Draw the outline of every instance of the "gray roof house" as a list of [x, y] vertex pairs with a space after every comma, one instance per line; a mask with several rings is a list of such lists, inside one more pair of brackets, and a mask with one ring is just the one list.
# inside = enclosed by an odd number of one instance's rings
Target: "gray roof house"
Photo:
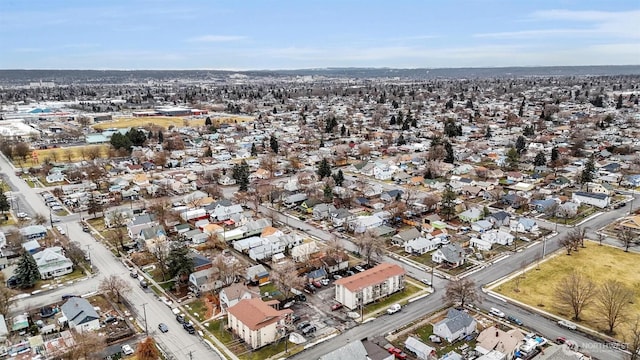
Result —
[[439, 264], [443, 264], [447, 265], [451, 267], [456, 267], [464, 264], [465, 260], [461, 246], [457, 244], [448, 244], [433, 252], [432, 257], [432, 261]]
[[413, 240], [421, 236], [421, 234], [419, 230], [414, 227], [411, 228], [407, 230], [403, 231], [402, 231], [393, 236], [391, 240], [394, 245], [400, 246], [404, 246], [406, 242]]
[[476, 331], [476, 326], [477, 324], [474, 318], [463, 311], [454, 309], [450, 309], [447, 314], [447, 317], [439, 322], [433, 325], [433, 333], [438, 336], [445, 339], [450, 343], [469, 335]]
[[61, 306], [61, 312], [68, 322], [70, 328], [74, 329], [81, 332], [84, 331], [90, 331], [98, 329], [100, 327], [99, 316], [97, 312], [87, 299], [77, 297], [73, 297]]

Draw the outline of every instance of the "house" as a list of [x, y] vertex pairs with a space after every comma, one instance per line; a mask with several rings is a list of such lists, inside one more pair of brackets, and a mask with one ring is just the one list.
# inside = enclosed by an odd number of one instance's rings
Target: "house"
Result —
[[461, 220], [467, 222], [475, 222], [483, 218], [483, 211], [477, 207], [473, 207], [459, 214], [458, 217]]
[[488, 327], [479, 334], [476, 340], [476, 351], [483, 355], [485, 355], [494, 350], [498, 351], [507, 356], [506, 359], [512, 359], [520, 344], [524, 339], [524, 334], [520, 331], [516, 329], [511, 329], [507, 331], [503, 331], [499, 327], [495, 326], [493, 327]]
[[442, 247], [434, 252], [431, 257], [433, 262], [440, 264], [444, 264], [450, 267], [454, 268], [464, 264], [465, 260], [462, 248], [457, 244], [449, 244]]
[[263, 264], [259, 264], [249, 267], [246, 271], [246, 280], [251, 283], [256, 283], [259, 285], [269, 282], [269, 273], [266, 269]]
[[332, 204], [328, 204], [322, 203], [314, 206], [312, 212], [312, 216], [314, 220], [322, 220], [327, 218], [338, 209]]
[[509, 206], [515, 209], [517, 209], [522, 206], [527, 204], [528, 200], [528, 199], [514, 193], [509, 193], [511, 194], [506, 194], [500, 199], [501, 203]]
[[392, 244], [398, 246], [404, 247], [405, 243], [409, 241], [413, 240], [421, 236], [420, 232], [417, 228], [413, 227], [412, 228], [400, 232], [393, 236], [391, 239]]
[[356, 217], [356, 215], [343, 208], [339, 208], [341, 209], [337, 209], [334, 213], [330, 214], [333, 225], [337, 227], [343, 226], [347, 223], [354, 220]]
[[445, 339], [450, 343], [454, 342], [465, 337], [475, 332], [477, 323], [475, 319], [465, 312], [455, 309], [450, 309], [447, 314], [446, 318], [433, 325], [433, 334]]
[[240, 214], [244, 211], [241, 205], [235, 204], [219, 202], [206, 207], [208, 213], [212, 221], [218, 222], [230, 219], [235, 215]]
[[34, 254], [41, 250], [42, 248], [38, 240], [30, 240], [22, 243], [21, 245], [24, 250], [32, 254]]
[[310, 242], [304, 243], [293, 247], [290, 251], [291, 258], [296, 262], [304, 262], [308, 261], [311, 255], [319, 251], [317, 244], [314, 240]]
[[346, 270], [349, 266], [348, 259], [349, 261], [349, 256], [344, 253], [339, 253], [332, 256], [328, 255], [323, 256], [320, 260], [322, 266], [328, 273], [332, 274], [342, 270]]
[[382, 186], [378, 184], [374, 184], [368, 186], [363, 193], [365, 197], [370, 198], [376, 196], [378, 196], [382, 194], [383, 190]]
[[372, 268], [351, 276], [340, 279], [335, 281], [335, 300], [352, 310], [356, 308], [360, 305], [365, 305], [383, 297], [387, 296], [405, 288], [405, 270], [398, 265], [389, 263], [383, 263]]
[[26, 239], [29, 240], [35, 240], [42, 239], [46, 237], [47, 231], [46, 227], [45, 227], [41, 225], [30, 225], [25, 227], [24, 227], [19, 230], [21, 235]]
[[46, 248], [32, 255], [38, 267], [38, 270], [42, 279], [48, 279], [65, 275], [73, 272], [73, 262], [64, 256], [62, 247], [56, 246], [54, 247]]
[[493, 226], [493, 225], [494, 224], [487, 220], [480, 220], [471, 224], [471, 226], [472, 230], [478, 232], [482, 233], [482, 232], [490, 230]]
[[610, 202], [610, 197], [606, 194], [577, 191], [572, 194], [572, 201], [577, 202], [581, 204], [586, 204], [594, 206], [602, 209], [608, 207]]
[[416, 358], [422, 360], [426, 360], [437, 359], [436, 349], [430, 346], [429, 346], [421, 341], [417, 338], [409, 335], [405, 341], [405, 349], [414, 354]]
[[235, 283], [231, 285], [220, 290], [219, 294], [220, 304], [222, 311], [225, 312], [229, 308], [235, 305], [240, 301], [244, 299], [249, 299], [260, 296], [252, 291], [244, 284]]
[[533, 219], [522, 217], [515, 221], [510, 221], [510, 228], [512, 231], [523, 232], [535, 233], [539, 231], [539, 227], [536, 221]]
[[395, 356], [379, 346], [367, 340], [355, 340], [345, 345], [325, 354], [318, 358], [318, 360], [360, 360], [364, 359], [371, 360], [394, 360]]
[[189, 276], [188, 281], [190, 290], [197, 294], [221, 288], [224, 285], [221, 281], [213, 279], [218, 270], [213, 268], [208, 268], [206, 269], [192, 272]]
[[504, 211], [499, 211], [488, 215], [487, 220], [493, 223], [495, 227], [506, 226], [508, 226], [510, 222], [510, 214]]
[[478, 250], [483, 251], [487, 251], [491, 250], [493, 244], [491, 242], [476, 238], [475, 237], [470, 239], [470, 246], [477, 249]]
[[554, 199], [546, 199], [542, 200], [532, 200], [530, 203], [530, 207], [537, 211], [539, 213], [546, 213], [549, 211], [558, 209], [557, 208], [558, 202]]
[[585, 188], [587, 192], [603, 194], [610, 195], [608, 196], [612, 195], [616, 192], [615, 191], [610, 184], [606, 183], [596, 183], [590, 182], [585, 184]]
[[80, 332], [97, 330], [100, 327], [99, 316], [97, 312], [88, 300], [80, 297], [70, 297], [61, 307], [61, 313], [68, 323], [70, 328]]
[[403, 191], [398, 189], [392, 189], [394, 190], [387, 191], [383, 193], [380, 195], [380, 199], [385, 202], [389, 202], [393, 201], [402, 197], [403, 193]]
[[512, 245], [515, 238], [513, 235], [506, 231], [499, 229], [494, 229], [488, 231], [481, 234], [481, 239], [488, 242], [492, 244], [507, 245]]
[[423, 237], [418, 237], [418, 238], [406, 242], [404, 246], [404, 251], [410, 254], [421, 255], [426, 253], [437, 249], [441, 244], [441, 237], [431, 237], [427, 238]]
[[363, 233], [368, 230], [376, 228], [383, 225], [384, 220], [379, 217], [375, 215], [370, 216], [361, 216], [352, 221], [348, 224], [349, 228], [356, 233]]
[[235, 185], [236, 184], [236, 180], [230, 176], [226, 175], [222, 175], [218, 180], [218, 184], [225, 186]]
[[324, 279], [328, 277], [327, 271], [323, 268], [319, 268], [321, 269], [316, 269], [311, 271], [306, 274], [306, 278], [308, 282], [316, 281]]
[[289, 317], [294, 311], [290, 309], [276, 310], [268, 303], [259, 298], [252, 298], [250, 299], [243, 299], [233, 306], [227, 309], [228, 314], [227, 327], [253, 349], [257, 349], [274, 342], [284, 336], [287, 333], [285, 327], [289, 321]]
[[283, 199], [284, 205], [290, 207], [295, 206], [301, 203], [306, 200], [307, 200], [308, 196], [304, 193], [298, 193], [287, 196], [284, 200]]

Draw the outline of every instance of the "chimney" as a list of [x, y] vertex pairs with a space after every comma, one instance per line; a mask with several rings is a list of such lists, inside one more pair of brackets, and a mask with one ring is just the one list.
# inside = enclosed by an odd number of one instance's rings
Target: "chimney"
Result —
[[500, 332], [496, 331], [496, 337], [499, 337], [499, 333]]

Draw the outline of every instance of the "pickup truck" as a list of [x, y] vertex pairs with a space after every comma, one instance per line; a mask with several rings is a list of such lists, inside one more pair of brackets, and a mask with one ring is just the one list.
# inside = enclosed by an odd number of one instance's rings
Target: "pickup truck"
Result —
[[389, 315], [393, 314], [401, 310], [401, 305], [396, 303], [391, 306], [386, 310]]

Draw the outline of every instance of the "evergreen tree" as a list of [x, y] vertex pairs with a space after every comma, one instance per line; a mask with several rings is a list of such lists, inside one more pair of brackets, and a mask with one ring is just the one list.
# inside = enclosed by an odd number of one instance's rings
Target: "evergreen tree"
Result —
[[534, 165], [537, 166], [542, 166], [546, 164], [546, 158], [543, 152], [542, 151], [537, 153], [535, 158], [534, 161]]
[[404, 138], [403, 134], [400, 134], [400, 135], [397, 140], [397, 145], [400, 146], [404, 145], [406, 144], [406, 140]]
[[317, 171], [317, 173], [321, 180], [322, 179], [331, 176], [331, 168], [329, 163], [327, 159], [323, 158], [321, 161]]
[[275, 136], [271, 134], [270, 139], [270, 147], [272, 151], [276, 154], [278, 154], [279, 149], [279, 145], [277, 140]]
[[591, 156], [587, 161], [585, 164], [580, 176], [580, 181], [581, 185], [583, 185], [587, 183], [592, 182], [595, 176], [595, 172], [596, 170], [593, 156]]
[[340, 131], [341, 136], [345, 136], [346, 132], [346, 128], [344, 124], [342, 124]]
[[204, 157], [208, 157], [208, 158], [212, 157], [213, 154], [211, 148], [209, 147], [207, 147], [204, 153]]
[[144, 131], [133, 128], [126, 133], [126, 137], [128, 137], [131, 142], [131, 144], [137, 146], [143, 146], [147, 139], [145, 134]]
[[332, 176], [337, 186], [342, 186], [343, 183], [345, 179], [343, 173], [341, 169], [339, 169], [337, 173], [333, 175]]
[[616, 109], [621, 109], [623, 106], [623, 101], [622, 94], [620, 94], [617, 100], [616, 107]]
[[525, 98], [523, 98], [522, 102], [519, 109], [518, 115], [519, 117], [523, 117], [524, 113], [525, 102]]
[[403, 123], [402, 128], [403, 131], [411, 129], [410, 128], [410, 122], [408, 119]]
[[333, 192], [331, 187], [329, 184], [325, 184], [324, 188], [323, 189], [323, 196], [325, 200], [325, 201], [329, 202], [333, 200]]
[[15, 275], [17, 279], [18, 287], [24, 289], [31, 288], [35, 285], [36, 281], [40, 279], [40, 275], [37, 264], [35, 260], [31, 254], [27, 251], [23, 251], [20, 258], [15, 271]]
[[0, 212], [4, 213], [10, 210], [10, 204], [7, 197], [6, 196], [3, 192], [0, 192]]
[[188, 277], [191, 272], [192, 274], [194, 267], [194, 260], [189, 255], [189, 248], [181, 243], [177, 243], [179, 244], [172, 246], [167, 256], [167, 267], [168, 273], [172, 278], [177, 276], [179, 280], [182, 278]]
[[240, 164], [234, 164], [232, 176], [233, 178], [239, 186], [239, 191], [247, 191], [249, 182], [249, 167], [247, 163], [243, 160]]
[[454, 214], [455, 216], [455, 201], [457, 197], [456, 193], [454, 192], [450, 183], [447, 183], [442, 194], [442, 197], [440, 205], [440, 210], [441, 214], [445, 216], [446, 220], [449, 221]]
[[559, 158], [559, 152], [557, 148], [558, 147], [553, 147], [551, 153], [551, 159], [550, 159], [552, 163], [555, 163]]
[[160, 129], [158, 132], [158, 141], [161, 145], [164, 141], [164, 136], [162, 131]]
[[252, 143], [251, 150], [251, 156], [253, 157], [257, 156], [257, 150], [255, 144], [256, 143]]
[[507, 152], [506, 157], [507, 155], [507, 167], [510, 169], [515, 170], [518, 168], [520, 155], [516, 149], [517, 148], [511, 147]]
[[132, 147], [132, 143], [129, 137], [118, 132], [116, 132], [111, 136], [110, 140], [110, 144], [117, 150], [121, 149], [125, 149], [130, 152], [131, 152]]
[[211, 118], [210, 117], [206, 117], [205, 122], [205, 126], [211, 126], [212, 124]]
[[485, 137], [486, 139], [490, 139], [492, 137], [492, 133], [490, 127], [488, 126], [487, 125], [485, 133]]
[[526, 141], [524, 137], [525, 136], [519, 136], [516, 141], [515, 147], [518, 152], [518, 154], [521, 154], [525, 149], [526, 145]]
[[396, 125], [397, 121], [396, 120], [396, 116], [394, 115], [392, 115], [390, 121], [390, 125]]
[[447, 163], [453, 164], [455, 160], [455, 157], [453, 147], [450, 142], [446, 141], [444, 144], [445, 154], [444, 162]]

